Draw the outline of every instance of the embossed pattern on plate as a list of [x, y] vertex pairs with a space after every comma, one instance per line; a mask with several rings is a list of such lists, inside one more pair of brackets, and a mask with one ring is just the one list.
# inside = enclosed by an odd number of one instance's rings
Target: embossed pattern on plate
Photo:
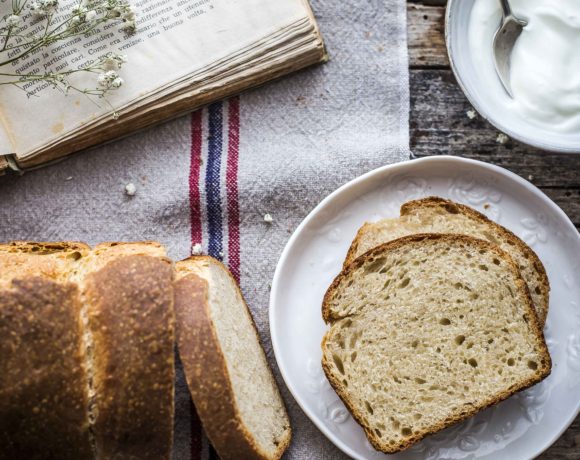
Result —
[[[580, 236], [566, 215], [544, 194], [525, 180], [504, 169], [485, 163], [453, 157], [430, 157], [389, 166], [373, 171], [343, 186], [320, 203], [295, 231], [282, 254], [273, 280], [270, 303], [270, 328], [276, 358], [286, 384], [304, 411], [324, 434], [345, 453], [357, 459], [524, 459], [533, 458], [551, 445], [565, 430], [580, 411]], [[554, 363], [552, 374], [543, 382], [464, 422], [426, 439], [403, 453], [387, 456], [375, 451], [326, 380], [320, 364], [320, 342], [326, 330], [320, 311], [321, 301], [327, 287], [340, 270], [346, 252], [357, 230], [363, 222], [398, 216], [399, 206], [406, 201], [431, 195], [446, 197], [473, 207], [510, 229], [532, 246], [546, 266], [552, 289], [545, 335]]]

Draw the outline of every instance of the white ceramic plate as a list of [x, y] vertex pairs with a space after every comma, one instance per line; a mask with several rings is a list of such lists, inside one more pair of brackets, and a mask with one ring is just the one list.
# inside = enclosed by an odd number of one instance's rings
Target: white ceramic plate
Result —
[[[270, 303], [270, 323], [273, 346], [280, 370], [288, 387], [304, 411], [322, 432], [345, 453], [357, 459], [508, 459], [513, 460], [534, 458], [557, 440], [580, 411], [580, 236], [570, 220], [555, 204], [533, 185], [512, 173], [501, 168], [480, 162], [452, 157], [432, 157], [379, 168], [343, 186], [320, 203], [295, 231], [283, 252], [273, 279]], [[350, 242], [364, 221], [398, 216], [399, 206], [405, 201], [431, 195], [445, 197], [472, 206], [516, 233], [536, 251], [546, 267], [552, 287], [549, 314], [545, 333], [553, 362], [552, 374], [545, 381], [470, 419], [425, 440], [404, 453], [388, 457], [374, 451], [325, 378], [320, 363], [320, 342], [327, 328], [321, 318], [320, 307], [325, 290], [338, 273]]]

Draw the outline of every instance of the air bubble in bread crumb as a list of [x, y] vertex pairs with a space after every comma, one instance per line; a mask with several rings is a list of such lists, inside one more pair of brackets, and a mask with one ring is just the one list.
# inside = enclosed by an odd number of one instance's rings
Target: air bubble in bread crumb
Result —
[[502, 133], [501, 133], [497, 135], [496, 141], [497, 143], [502, 144], [502, 145], [507, 143], [509, 139], [510, 138], [506, 135]]
[[199, 243], [197, 243], [193, 245], [191, 249], [191, 254], [195, 256], [196, 255], [201, 255], [202, 253], [202, 245]]
[[271, 214], [267, 213], [266, 213], [263, 218], [264, 222], [268, 223], [272, 223], [273, 222], [273, 218]]
[[128, 183], [125, 187], [125, 193], [129, 196], [134, 196], [136, 193], [136, 186], [132, 183]]

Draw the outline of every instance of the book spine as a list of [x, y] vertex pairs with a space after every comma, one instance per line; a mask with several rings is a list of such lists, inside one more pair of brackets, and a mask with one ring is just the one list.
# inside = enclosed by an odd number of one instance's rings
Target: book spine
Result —
[[23, 174], [24, 170], [19, 167], [16, 156], [13, 154], [8, 154], [0, 156], [0, 175], [4, 175], [10, 173]]

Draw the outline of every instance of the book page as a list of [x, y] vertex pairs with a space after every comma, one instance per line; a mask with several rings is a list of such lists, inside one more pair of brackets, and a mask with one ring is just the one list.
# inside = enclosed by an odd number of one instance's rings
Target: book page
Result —
[[[122, 88], [108, 96], [108, 101], [90, 99], [82, 94], [71, 92], [66, 96], [46, 83], [25, 83], [21, 89], [11, 86], [0, 86], [0, 97], [4, 114], [4, 125], [13, 140], [15, 152], [19, 158], [25, 158], [27, 153], [103, 116], [112, 116], [112, 108], [121, 109], [137, 99], [146, 97], [182, 78], [231, 55], [306, 17], [309, 13], [301, 0], [134, 0], [132, 4], [137, 12], [137, 32], [131, 36], [117, 31], [118, 26], [111, 27], [89, 37], [75, 37], [66, 42], [59, 42], [4, 67], [3, 71], [18, 73], [60, 71], [84, 65], [111, 51], [126, 55], [128, 61], [119, 72], [124, 81]], [[96, 74], [80, 76], [72, 81], [80, 88], [96, 88]], [[58, 11], [68, 12], [79, 0], [62, 0]]]
[[[15, 144], [14, 139], [11, 132], [6, 129], [6, 127], [8, 124], [4, 113], [6, 109], [2, 99], [0, 99], [0, 155], [7, 155], [15, 153]], [[7, 163], [5, 159], [2, 163], [0, 170], [7, 168]]]

